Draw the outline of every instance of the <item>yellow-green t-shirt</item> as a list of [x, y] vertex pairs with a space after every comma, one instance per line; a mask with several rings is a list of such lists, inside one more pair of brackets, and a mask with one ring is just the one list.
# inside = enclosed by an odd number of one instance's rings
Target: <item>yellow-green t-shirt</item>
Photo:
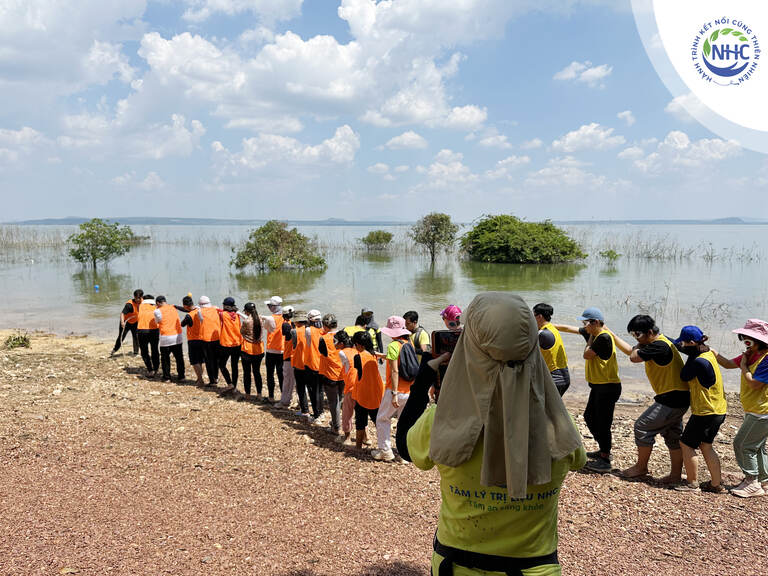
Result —
[[412, 333], [410, 336], [410, 340], [416, 350], [418, 362], [421, 364], [422, 354], [424, 352], [419, 352], [426, 350], [430, 345], [431, 347], [431, 342], [429, 334], [426, 330], [422, 329], [423, 330], [418, 330], [419, 335], [419, 339], [418, 346], [415, 340], [416, 333]]
[[[585, 464], [586, 456], [583, 446], [567, 457], [552, 463], [552, 479], [550, 483], [538, 486], [529, 486], [526, 499], [510, 499], [505, 488], [481, 486], [480, 481], [483, 442], [479, 440], [470, 459], [456, 468], [437, 464], [441, 479], [441, 504], [437, 535], [442, 544], [463, 550], [492, 555], [523, 558], [548, 555], [557, 549], [557, 523], [559, 490], [569, 470], [577, 470]], [[426, 410], [409, 431], [407, 437], [408, 450], [413, 464], [424, 471], [436, 465], [429, 457], [429, 447], [436, 406], [432, 406]], [[550, 566], [526, 572], [526, 576], [560, 574], [559, 566]], [[471, 571], [454, 566], [454, 576], [482, 573], [476, 570]], [[439, 558], [433, 557], [433, 573], [438, 574]]]

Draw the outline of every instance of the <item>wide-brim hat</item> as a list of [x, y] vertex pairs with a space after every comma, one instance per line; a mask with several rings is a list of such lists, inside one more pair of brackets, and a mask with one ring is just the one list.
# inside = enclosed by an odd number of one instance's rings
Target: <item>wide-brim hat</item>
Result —
[[266, 306], [279, 306], [281, 305], [283, 301], [281, 297], [277, 296], [272, 296], [270, 299], [264, 302]]
[[768, 345], [768, 322], [758, 319], [748, 319], [743, 328], [732, 330], [733, 333], [753, 338], [762, 342]]
[[387, 319], [387, 325], [381, 328], [381, 332], [392, 338], [396, 338], [412, 334], [405, 326], [405, 318], [397, 316], [392, 316]]

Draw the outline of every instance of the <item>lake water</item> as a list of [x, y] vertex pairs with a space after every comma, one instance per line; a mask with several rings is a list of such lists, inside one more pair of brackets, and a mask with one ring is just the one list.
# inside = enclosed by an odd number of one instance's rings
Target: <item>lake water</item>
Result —
[[[134, 226], [134, 232], [153, 239], [112, 262], [108, 271], [91, 272], [70, 261], [61, 240], [77, 227], [17, 227], [13, 233], [45, 239], [59, 245], [45, 248], [7, 247], [0, 256], [0, 287], [4, 295], [0, 328], [39, 329], [60, 334], [85, 333], [102, 338], [115, 336], [120, 309], [136, 287], [154, 295], [163, 294], [174, 304], [190, 291], [196, 297], [206, 293], [215, 304], [232, 295], [241, 307], [247, 300], [255, 301], [260, 312], [267, 312], [262, 302], [275, 293], [298, 309], [315, 308], [336, 313], [341, 326], [353, 323], [362, 306], [373, 308], [381, 325], [389, 315], [417, 309], [427, 330], [442, 328], [439, 311], [453, 302], [464, 308], [479, 291], [506, 290], [517, 292], [531, 305], [545, 301], [555, 306], [555, 322], [578, 324], [577, 317], [586, 306], [600, 306], [610, 327], [625, 336], [627, 321], [636, 313], [650, 313], [665, 333], [676, 337], [682, 324], [698, 324], [709, 334], [712, 345], [726, 353], [738, 353], [737, 342], [729, 330], [741, 326], [748, 317], [768, 318], [768, 261], [762, 245], [768, 231], [767, 225], [594, 225], [568, 226], [568, 230], [593, 253], [583, 264], [555, 265], [508, 265], [465, 262], [455, 254], [442, 256], [434, 267], [408, 243], [405, 226], [382, 227], [394, 233], [396, 246], [388, 254], [368, 254], [356, 248], [357, 240], [371, 229], [358, 226], [299, 226], [300, 232], [317, 238], [325, 248], [328, 267], [324, 272], [239, 273], [229, 265], [233, 247], [246, 238], [249, 228], [238, 226]], [[583, 378], [582, 339], [565, 335], [566, 345], [575, 376]], [[641, 258], [636, 252], [654, 252], [661, 246], [673, 246], [683, 257], [664, 260]], [[636, 384], [643, 381], [642, 368], [621, 360], [622, 380]], [[594, 254], [608, 246], [625, 255], [612, 264]], [[736, 372], [727, 375], [728, 388], [736, 389], [738, 381]]]

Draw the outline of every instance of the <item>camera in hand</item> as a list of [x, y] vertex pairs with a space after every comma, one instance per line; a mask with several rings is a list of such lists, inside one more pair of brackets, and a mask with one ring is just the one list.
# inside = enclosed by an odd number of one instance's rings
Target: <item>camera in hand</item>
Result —
[[432, 353], [434, 357], [436, 357], [446, 352], [453, 353], [461, 333], [460, 331], [442, 330], [432, 331]]

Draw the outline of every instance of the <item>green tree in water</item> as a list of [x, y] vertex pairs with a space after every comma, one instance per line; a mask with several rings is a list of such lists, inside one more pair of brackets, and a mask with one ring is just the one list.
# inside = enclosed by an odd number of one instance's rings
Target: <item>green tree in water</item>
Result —
[[317, 270], [326, 268], [325, 259], [320, 255], [320, 251], [315, 242], [298, 232], [296, 228], [288, 229], [287, 224], [276, 220], [271, 220], [262, 226], [251, 231], [247, 240], [236, 252], [230, 263], [238, 269], [243, 269], [254, 265], [259, 271], [289, 269]]
[[459, 227], [452, 222], [449, 215], [441, 213], [430, 213], [419, 220], [411, 229], [409, 234], [415, 243], [427, 251], [430, 256], [431, 264], [434, 264], [438, 253], [443, 250], [448, 251], [454, 247]]
[[128, 252], [137, 240], [129, 226], [121, 226], [116, 222], [109, 222], [95, 218], [79, 225], [80, 232], [70, 235], [66, 241], [71, 245], [69, 252], [70, 256], [80, 263], [89, 264], [95, 270], [98, 262], [102, 262], [106, 265], [111, 260]]
[[565, 231], [555, 226], [551, 221], [537, 222], [526, 222], [511, 215], [497, 215], [483, 217], [461, 240], [461, 247], [473, 261], [511, 263], [558, 263], [574, 261], [585, 257], [580, 245], [568, 236]]
[[389, 247], [389, 245], [393, 237], [392, 233], [382, 230], [375, 230], [370, 232], [364, 237], [360, 239], [361, 243], [369, 250], [383, 250]]

